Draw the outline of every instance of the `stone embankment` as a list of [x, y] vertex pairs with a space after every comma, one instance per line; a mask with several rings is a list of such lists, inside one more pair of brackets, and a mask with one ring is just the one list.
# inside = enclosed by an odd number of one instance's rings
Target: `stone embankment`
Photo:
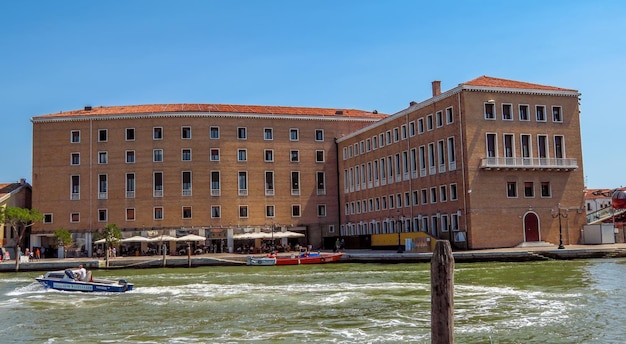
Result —
[[[62, 270], [68, 268], [74, 268], [81, 264], [90, 269], [151, 268], [172, 267], [226, 266], [245, 265], [247, 255], [235, 254], [207, 254], [191, 256], [191, 260], [185, 256], [167, 256], [164, 263], [163, 256], [118, 257], [110, 260], [108, 268], [104, 259], [88, 258], [44, 259], [20, 264], [19, 271], [39, 271]], [[495, 261], [502, 262], [536, 261], [543, 260], [562, 260], [600, 258], [615, 258], [626, 257], [626, 244], [611, 244], [607, 245], [568, 245], [561, 249], [551, 245], [547, 246], [533, 247], [460, 251], [452, 252], [456, 263], [485, 262]], [[425, 263], [430, 262], [433, 253], [424, 253], [366, 250], [346, 250], [340, 262], [349, 263]], [[0, 262], [0, 272], [15, 272], [15, 260]]]

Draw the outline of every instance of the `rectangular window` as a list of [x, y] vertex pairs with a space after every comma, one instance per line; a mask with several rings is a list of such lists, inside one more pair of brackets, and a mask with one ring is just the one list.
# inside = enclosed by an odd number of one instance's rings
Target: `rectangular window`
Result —
[[317, 171], [319, 172], [316, 172], [316, 181], [317, 191], [317, 195], [325, 195], [326, 193], [325, 180], [325, 172], [321, 171]]
[[190, 171], [183, 171], [182, 174], [182, 196], [191, 196], [192, 194], [192, 172]]
[[98, 142], [106, 142], [108, 139], [108, 133], [107, 129], [99, 129], [98, 132]]
[[247, 128], [245, 127], [238, 127], [237, 130], [237, 138], [241, 140], [243, 140], [247, 139]]
[[186, 206], [182, 207], [182, 218], [185, 219], [191, 219], [192, 217], [192, 207], [190, 206]]
[[126, 163], [135, 163], [135, 151], [133, 150], [129, 150], [125, 152], [126, 156]]
[[135, 129], [133, 128], [126, 128], [126, 133], [125, 137], [126, 141], [134, 141], [135, 139]]
[[431, 114], [426, 117], [427, 130], [429, 131], [433, 130], [433, 115]]
[[126, 208], [126, 221], [134, 221], [135, 219], [135, 209], [133, 208]]
[[298, 171], [292, 171], [291, 174], [291, 194], [294, 195], [300, 195], [300, 172]]
[[220, 159], [220, 150], [216, 148], [212, 148], [211, 150], [210, 148], [210, 160], [213, 161], [219, 161]]
[[98, 164], [107, 164], [108, 160], [108, 155], [106, 151], [100, 151], [102, 152], [98, 152]]
[[266, 149], [265, 151], [264, 149], [264, 161], [267, 162], [273, 162], [274, 160], [273, 155], [274, 151], [270, 149]]
[[550, 183], [548, 182], [541, 182], [541, 197], [551, 197], [551, 190]]
[[484, 107], [485, 119], [489, 119], [494, 120], [496, 117], [495, 111], [495, 107], [493, 103], [484, 103]]
[[536, 121], [540, 122], [544, 122], [546, 121], [545, 106], [541, 105], [537, 105], [536, 108]]
[[437, 113], [436, 111], [436, 125], [438, 128], [443, 126], [443, 115], [442, 111], [438, 111]]
[[397, 127], [393, 129], [393, 142], [398, 142], [399, 140], [399, 131]]
[[71, 165], [80, 165], [80, 153], [71, 153]]
[[72, 175], [74, 176], [71, 176], [71, 200], [80, 200], [80, 176], [76, 175]]
[[264, 128], [264, 140], [273, 140], [273, 129], [271, 128]]
[[71, 133], [71, 143], [80, 143], [80, 131], [78, 130], [72, 130]]
[[385, 146], [384, 136], [385, 135], [381, 133], [380, 135], [379, 133], [379, 145], [381, 148]]
[[290, 153], [290, 161], [293, 162], [299, 162], [299, 151], [295, 150], [291, 150]]
[[211, 196], [220, 196], [220, 172], [218, 171], [211, 171]]
[[210, 127], [210, 139], [218, 139], [220, 138], [220, 134], [219, 127]]
[[221, 218], [221, 207], [217, 205], [213, 205], [215, 206], [211, 206], [211, 218]]
[[512, 108], [512, 104], [502, 104], [502, 119], [505, 120], [513, 120]]
[[292, 217], [300, 217], [301, 215], [301, 209], [300, 205], [292, 205], [292, 209], [291, 213]]
[[237, 157], [238, 161], [247, 161], [247, 150], [245, 149], [238, 149]]
[[454, 122], [454, 117], [453, 108], [451, 107], [447, 108], [446, 109], [446, 124], [450, 124]]
[[153, 140], [162, 140], [163, 138], [163, 128], [161, 127], [154, 127], [153, 130]]
[[98, 195], [98, 199], [107, 199], [108, 185], [108, 178], [106, 174], [101, 174], [99, 175], [98, 176], [98, 182], [99, 180], [98, 186], [98, 190], [99, 194]]
[[515, 156], [514, 151], [514, 146], [513, 135], [511, 134], [504, 134], [504, 139], [503, 137], [504, 143], [504, 149], [505, 157], [509, 158], [513, 158]]
[[163, 208], [161, 207], [155, 207], [154, 210], [154, 220], [162, 220], [163, 218]]
[[441, 185], [440, 188], [440, 202], [447, 202], [448, 193], [447, 192], [447, 185]]
[[246, 205], [240, 205], [239, 208], [239, 218], [248, 218], [248, 206]]
[[437, 187], [431, 187], [430, 190], [430, 203], [437, 203]]
[[45, 213], [44, 215], [43, 213], [43, 223], [44, 223], [48, 224], [53, 223], [53, 214], [49, 213]]
[[455, 201], [458, 199], [457, 184], [450, 184], [450, 199], [451, 201]]
[[[559, 135], [555, 135], [554, 138], [554, 146], [555, 158], [559, 159], [563, 159], [565, 157], [564, 144], [564, 137]], [[557, 163], [559, 163], [558, 160]]]
[[497, 156], [496, 147], [496, 134], [487, 134], [487, 157], [490, 158], [494, 158]]
[[534, 187], [533, 182], [525, 182], [524, 185], [524, 197], [529, 198], [534, 197]]
[[98, 222], [107, 222], [108, 217], [108, 213], [107, 209], [98, 209]]
[[70, 222], [75, 223], [81, 222], [80, 221], [80, 213], [74, 212], [70, 214]]
[[315, 141], [324, 141], [324, 130], [322, 129], [316, 129], [315, 132]]
[[274, 172], [272, 171], [266, 171], [265, 174], [265, 194], [268, 196], [273, 196], [275, 192], [274, 187]]
[[517, 183], [515, 182], [507, 182], [507, 197], [512, 198], [516, 198], [517, 196]]
[[519, 105], [519, 120], [522, 121], [528, 121], [530, 120], [529, 111], [529, 106], [527, 105], [521, 104], [523, 105]]
[[163, 173], [161, 172], [154, 172], [153, 177], [153, 197], [163, 197]]
[[529, 157], [530, 159], [531, 157], [531, 148], [530, 139], [531, 141], [530, 135], [525, 134], [521, 134], [523, 135], [520, 135], [521, 143], [521, 148], [522, 158], [524, 158], [523, 164], [524, 163], [530, 163]]
[[135, 198], [135, 174], [133, 173], [127, 173], [126, 176], [126, 183], [125, 187], [126, 191], [126, 198]]
[[372, 138], [372, 148], [375, 149], [373, 150], [378, 149], [378, 138], [375, 134]]
[[153, 152], [153, 162], [162, 162], [163, 160], [163, 150], [161, 149], [154, 149]]
[[182, 149], [181, 153], [182, 155], [181, 157], [182, 161], [190, 161], [192, 160], [191, 149], [189, 148], [184, 148], [186, 149]]
[[454, 137], [449, 137], [447, 140], [447, 149], [449, 165], [449, 169], [451, 170], [455, 170], [456, 168], [455, 144]]
[[272, 205], [268, 205], [265, 207], [265, 211], [266, 217], [274, 217], [275, 215], [275, 207]]
[[543, 164], [548, 163], [544, 160], [548, 158], [547, 137], [546, 135], [539, 135], [537, 136], [538, 144], [538, 156], [540, 159], [540, 163]]
[[563, 122], [562, 112], [562, 108], [559, 106], [553, 106], [552, 109], [552, 118], [553, 122]]
[[418, 134], [420, 134], [424, 133], [424, 120], [423, 118], [419, 118], [418, 121]]
[[299, 130], [294, 128], [293, 128], [289, 130], [290, 140], [291, 141], [298, 141], [299, 139]]
[[324, 162], [324, 151], [322, 150], [318, 150], [314, 153], [316, 154], [316, 159], [315, 161], [319, 163], [322, 162]]
[[246, 171], [239, 171], [238, 174], [238, 194], [241, 196], [247, 196], [248, 194], [247, 173]]
[[183, 126], [182, 128], [181, 126], [181, 138], [184, 139], [191, 139], [191, 127], [187, 126]]
[[317, 216], [320, 217], [326, 217], [326, 205], [322, 204], [318, 204], [317, 207]]
[[393, 142], [392, 141], [391, 131], [386, 131], [385, 135], [386, 137], [386, 144], [389, 145]]

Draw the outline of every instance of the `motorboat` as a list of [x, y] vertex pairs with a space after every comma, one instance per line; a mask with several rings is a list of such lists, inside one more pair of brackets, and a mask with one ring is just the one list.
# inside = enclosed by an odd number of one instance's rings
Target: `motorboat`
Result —
[[43, 287], [57, 290], [70, 291], [95, 292], [124, 292], [133, 290], [134, 284], [130, 283], [123, 279], [116, 281], [104, 279], [99, 279], [93, 278], [90, 270], [83, 281], [77, 278], [77, 271], [73, 271], [72, 268], [60, 271], [50, 271], [41, 276], [37, 277], [36, 279]]
[[248, 256], [247, 259], [246, 264], [250, 266], [269, 266], [276, 265], [276, 261], [277, 261], [276, 257], [271, 255], [260, 257]]
[[298, 254], [293, 254], [289, 256], [276, 256], [276, 265], [288, 265], [311, 264], [319, 264], [330, 263], [339, 261], [343, 253], [321, 253], [306, 252]]

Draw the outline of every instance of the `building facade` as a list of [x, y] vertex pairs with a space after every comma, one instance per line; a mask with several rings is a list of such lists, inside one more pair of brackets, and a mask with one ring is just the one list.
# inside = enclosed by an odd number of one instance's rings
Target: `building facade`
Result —
[[[32, 197], [32, 190], [31, 185], [26, 182], [24, 178], [18, 182], [8, 183], [0, 183], [0, 208], [13, 207], [31, 209]], [[5, 224], [0, 222], [0, 253], [7, 249], [10, 253], [11, 257], [15, 257], [16, 238], [14, 230]], [[21, 232], [22, 228], [19, 229]]]
[[81, 110], [33, 117], [33, 206], [44, 215], [43, 223], [34, 225], [31, 240], [35, 246], [46, 245], [51, 233], [62, 227], [74, 233], [79, 246], [91, 247], [91, 234], [113, 222], [123, 231], [146, 236], [155, 233], [175, 234], [179, 229], [222, 241], [227, 240], [232, 250], [232, 236], [239, 231], [269, 228], [285, 228], [302, 231], [306, 236], [307, 243], [319, 248], [323, 246], [323, 237], [338, 235], [337, 154], [335, 139], [386, 117], [379, 113], [347, 109], [191, 104], [87, 107]]
[[442, 93], [438, 81], [432, 83], [433, 96], [420, 103], [412, 102], [408, 108], [338, 140], [341, 199], [341, 235], [368, 239], [372, 235], [405, 232], [427, 232], [434, 238], [450, 240], [456, 247], [473, 249], [507, 247], [528, 243], [544, 242], [574, 244], [579, 242], [581, 229], [585, 222], [584, 184], [579, 115], [579, 92], [574, 90], [482, 76]]

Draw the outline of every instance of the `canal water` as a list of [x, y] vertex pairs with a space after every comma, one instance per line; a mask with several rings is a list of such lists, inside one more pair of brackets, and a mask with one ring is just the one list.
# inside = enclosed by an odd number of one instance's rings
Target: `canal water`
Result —
[[[0, 343], [298, 343], [430, 343], [430, 264], [415, 264], [344, 264], [268, 267], [206, 267], [196, 268], [93, 271], [97, 277], [116, 279], [123, 278], [135, 283], [135, 290], [122, 294], [94, 294], [45, 290], [32, 282], [37, 273], [5, 273], [0, 275]], [[626, 337], [625, 289], [626, 259], [603, 259], [597, 260], [556, 261], [519, 263], [483, 263], [457, 264], [455, 271], [455, 343], [623, 343]]]

